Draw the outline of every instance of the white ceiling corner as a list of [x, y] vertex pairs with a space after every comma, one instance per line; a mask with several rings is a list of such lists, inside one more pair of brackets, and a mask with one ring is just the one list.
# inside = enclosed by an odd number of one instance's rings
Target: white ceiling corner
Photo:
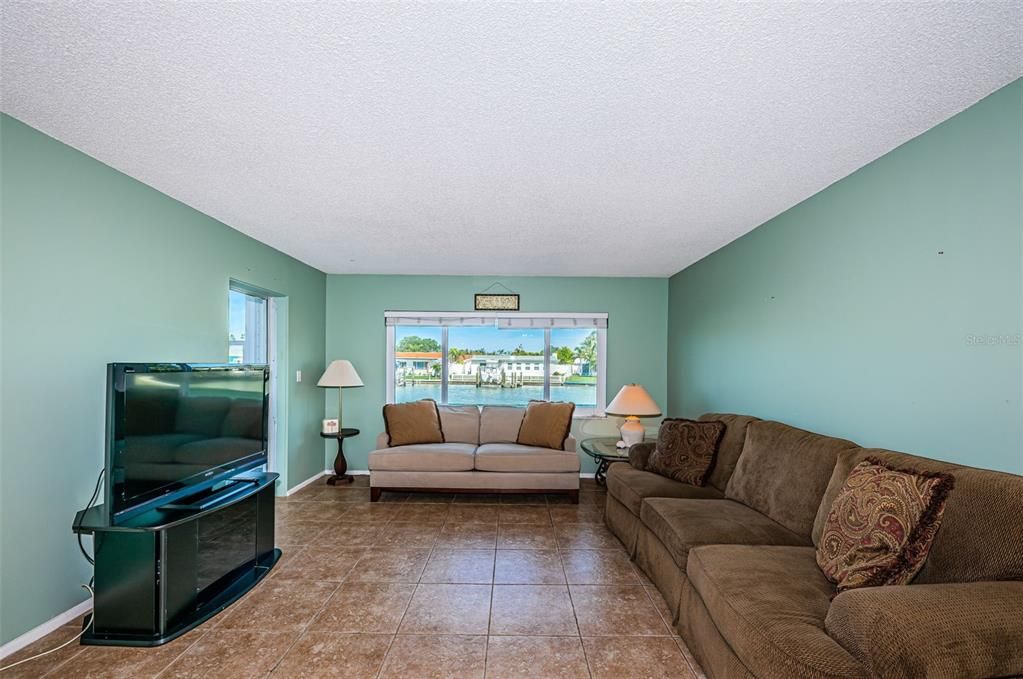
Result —
[[217, 219], [328, 273], [670, 275], [1023, 75], [1023, 6], [1016, 2], [684, 3], [478, 3], [106, 2], [46, 3], [5, 0], [2, 9], [2, 102], [3, 111]]

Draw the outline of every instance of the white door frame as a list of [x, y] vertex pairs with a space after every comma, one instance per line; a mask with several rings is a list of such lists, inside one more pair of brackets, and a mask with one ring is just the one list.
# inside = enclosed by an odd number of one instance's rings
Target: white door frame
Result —
[[277, 494], [285, 494], [289, 486], [288, 469], [288, 442], [289, 438], [288, 419], [290, 375], [288, 356], [289, 299], [285, 296], [270, 296], [268, 300], [268, 358], [271, 374], [268, 432], [268, 470], [277, 472], [280, 476], [277, 486]]
[[278, 343], [276, 335], [279, 323], [277, 298], [267, 297], [267, 356], [270, 373], [270, 380], [268, 402], [269, 413], [268, 418], [268, 454], [267, 471], [278, 471], [278, 415], [277, 408], [280, 390], [278, 382], [280, 373], [277, 347]]

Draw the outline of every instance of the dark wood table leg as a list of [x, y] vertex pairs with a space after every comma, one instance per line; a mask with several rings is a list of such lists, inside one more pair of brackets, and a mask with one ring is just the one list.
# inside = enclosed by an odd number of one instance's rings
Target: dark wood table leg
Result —
[[328, 485], [335, 485], [353, 482], [353, 477], [347, 474], [347, 462], [344, 455], [343, 448], [343, 437], [339, 436], [337, 439], [338, 445], [338, 451], [334, 463], [334, 475], [327, 480]]
[[606, 472], [610, 464], [609, 460], [599, 459], [598, 467], [595, 473], [595, 480], [598, 485], [604, 487], [606, 486]]

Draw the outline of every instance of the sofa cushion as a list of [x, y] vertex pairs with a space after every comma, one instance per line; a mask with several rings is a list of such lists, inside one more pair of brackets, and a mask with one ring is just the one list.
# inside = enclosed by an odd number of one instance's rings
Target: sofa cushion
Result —
[[859, 449], [855, 443], [802, 430], [778, 422], [760, 421], [748, 425], [745, 445], [725, 492], [726, 497], [740, 502], [768, 516], [792, 531], [810, 538], [817, 513], [840, 452]]
[[909, 470], [892, 468], [875, 458], [870, 458], [853, 468], [832, 504], [822, 536], [817, 546], [817, 562], [827, 578], [838, 586], [839, 591], [860, 587], [908, 584], [921, 568], [940, 525], [947, 497], [955, 482], [951, 474], [942, 472], [918, 473]]
[[[874, 457], [894, 466], [926, 471], [951, 472], [955, 479], [955, 488], [948, 496], [942, 521], [923, 567], [913, 582], [917, 584], [1023, 579], [1023, 476], [957, 465], [881, 449], [861, 449], [840, 455], [823, 501], [828, 507], [852, 468], [867, 457]], [[823, 528], [827, 510], [823, 506], [815, 524], [815, 537], [819, 537], [818, 527]]]
[[478, 406], [438, 406], [442, 432], [445, 442], [479, 444], [480, 413]]
[[523, 473], [491, 472], [475, 470], [431, 472], [377, 470], [371, 475], [370, 486], [384, 488], [434, 489], [451, 491], [451, 489], [474, 490], [490, 494], [495, 491], [552, 491], [579, 490], [579, 478], [577, 474], [555, 473]]
[[433, 399], [424, 399], [416, 401], [401, 403], [391, 403], [383, 405], [383, 415], [389, 446], [401, 446], [415, 444], [440, 443], [444, 442], [437, 405]]
[[632, 467], [639, 470], [647, 470], [650, 457], [656, 447], [656, 441], [645, 441], [631, 445], [628, 450], [628, 460]]
[[706, 480], [708, 484], [724, 492], [744, 447], [748, 427], [751, 423], [759, 421], [758, 418], [748, 416], [731, 414], [708, 413], [698, 417], [699, 421], [721, 421], [727, 426], [718, 446], [718, 451], [713, 464]]
[[810, 540], [792, 532], [760, 513], [734, 501], [723, 499], [697, 499], [649, 498], [643, 501], [640, 516], [643, 523], [663, 543], [679, 567], [685, 568], [689, 550], [697, 546], [712, 544], [774, 545], [808, 545]]
[[480, 415], [480, 432], [479, 437], [480, 443], [516, 443], [520, 426], [526, 410], [520, 407], [504, 406], [483, 406]]
[[1023, 581], [1002, 581], [861, 588], [839, 594], [831, 603], [825, 622], [827, 633], [878, 677], [1023, 677]]
[[682, 579], [676, 629], [692, 652], [698, 664], [712, 673], [710, 677], [721, 677], [729, 679], [756, 679], [755, 675], [741, 663], [728, 644], [717, 630], [702, 600], [687, 577]]
[[640, 516], [642, 500], [649, 497], [678, 498], [697, 498], [718, 499], [723, 498], [723, 493], [717, 489], [709, 486], [699, 487], [681, 483], [653, 473], [636, 469], [625, 463], [615, 463], [610, 465], [607, 472], [607, 493], [616, 499], [636, 516]]
[[564, 449], [564, 442], [570, 433], [575, 404], [571, 402], [550, 402], [532, 400], [527, 406], [517, 434], [516, 442], [523, 445], [536, 446], [553, 449]]
[[667, 418], [661, 422], [655, 448], [649, 458], [647, 469], [653, 472], [680, 482], [703, 487], [708, 472], [713, 463], [721, 437], [725, 429], [724, 423], [719, 421], [694, 421], [676, 418]]
[[414, 444], [381, 449], [369, 452], [369, 470], [374, 471], [469, 471], [473, 469], [476, 446], [462, 443], [439, 443], [435, 444]]
[[814, 547], [714, 545], [694, 548], [689, 554], [686, 573], [718, 631], [744, 666], [757, 676], [835, 678], [866, 677], [866, 669], [825, 632], [825, 620], [835, 590], [816, 565]]
[[526, 445], [502, 443], [482, 444], [476, 451], [475, 469], [482, 471], [509, 472], [578, 472], [580, 468], [578, 453]]

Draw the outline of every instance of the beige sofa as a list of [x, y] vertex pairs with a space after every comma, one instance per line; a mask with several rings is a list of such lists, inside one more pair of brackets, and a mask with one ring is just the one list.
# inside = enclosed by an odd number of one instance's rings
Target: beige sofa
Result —
[[377, 437], [377, 449], [369, 453], [371, 501], [378, 501], [384, 491], [415, 491], [505, 493], [565, 493], [574, 503], [578, 502], [580, 462], [572, 435], [565, 438], [563, 451], [515, 444], [525, 408], [502, 406], [438, 406], [445, 443], [405, 445], [389, 447], [386, 432]]

